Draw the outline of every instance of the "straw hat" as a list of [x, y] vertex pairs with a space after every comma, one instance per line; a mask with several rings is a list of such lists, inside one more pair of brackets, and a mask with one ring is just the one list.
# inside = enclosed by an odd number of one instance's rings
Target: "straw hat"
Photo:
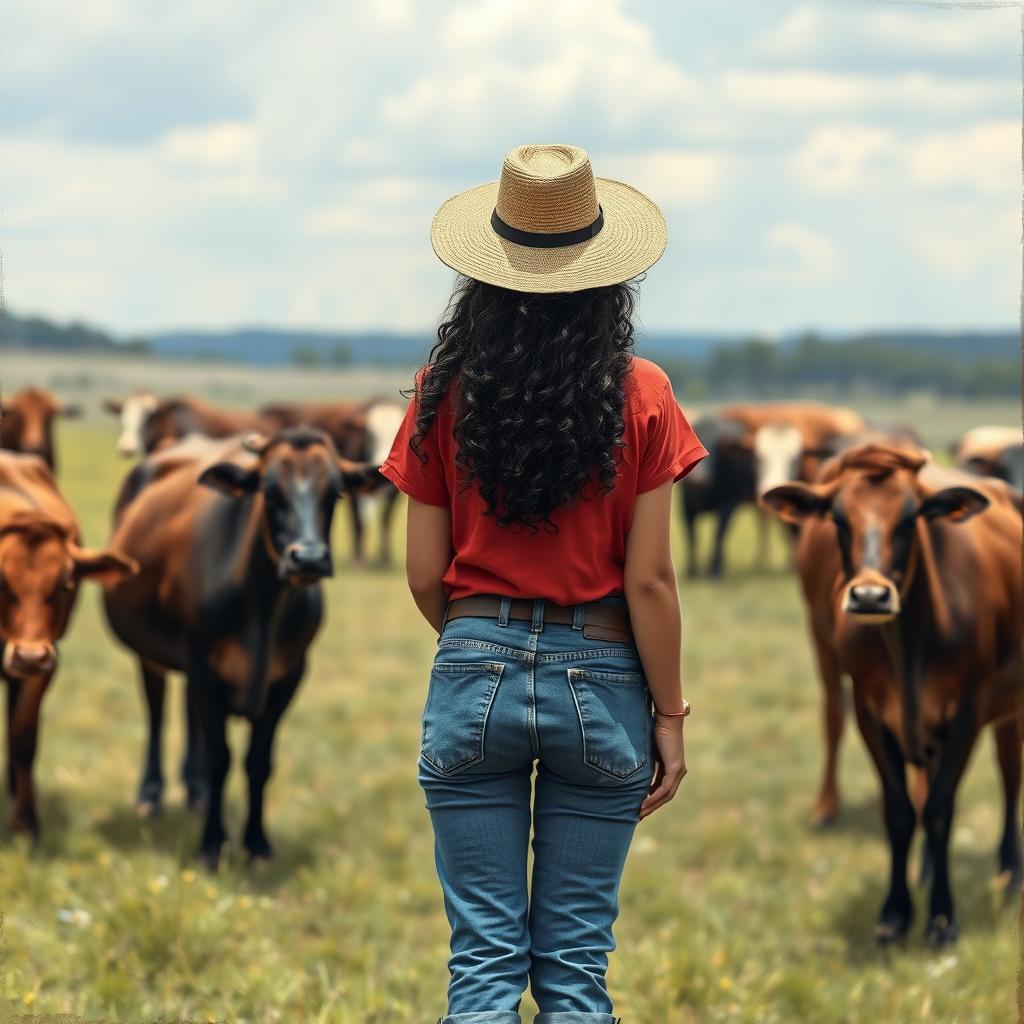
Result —
[[657, 206], [641, 192], [621, 182], [594, 177], [586, 151], [569, 145], [524, 145], [506, 153], [500, 179], [456, 195], [442, 205], [432, 222], [431, 239], [435, 253], [448, 267], [478, 280], [522, 292], [568, 292], [625, 282], [650, 268], [663, 254], [667, 236], [665, 220]]

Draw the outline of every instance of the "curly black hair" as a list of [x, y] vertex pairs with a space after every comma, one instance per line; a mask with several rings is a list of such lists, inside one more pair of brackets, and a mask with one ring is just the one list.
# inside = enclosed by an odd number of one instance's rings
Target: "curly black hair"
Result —
[[550, 513], [613, 490], [623, 441], [625, 388], [634, 342], [633, 314], [638, 296], [632, 282], [568, 293], [541, 294], [513, 291], [468, 278], [458, 280], [429, 356], [427, 370], [407, 394], [417, 393], [419, 415], [409, 445], [423, 463], [428, 458], [421, 444], [447, 394], [454, 403], [454, 436], [463, 489], [476, 482], [489, 514], [500, 526], [558, 532]]

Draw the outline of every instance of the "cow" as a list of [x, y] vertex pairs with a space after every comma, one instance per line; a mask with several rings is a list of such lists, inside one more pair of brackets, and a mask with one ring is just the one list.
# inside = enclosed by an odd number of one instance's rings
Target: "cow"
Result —
[[60, 492], [51, 469], [41, 455], [0, 451], [0, 673], [7, 682], [8, 786], [13, 801], [11, 829], [35, 842], [40, 835], [34, 796], [33, 763], [37, 751], [41, 704], [58, 666], [57, 644], [68, 628], [81, 581], [89, 579], [105, 583], [124, 578], [138, 569], [133, 560], [113, 547], [100, 550], [84, 547], [75, 515]]
[[0, 449], [38, 455], [56, 473], [57, 467], [53, 435], [53, 426], [56, 416], [74, 418], [80, 416], [82, 411], [79, 405], [60, 401], [50, 391], [36, 387], [27, 387], [14, 394], [9, 400], [0, 396]]
[[[704, 514], [716, 514], [716, 529], [713, 550], [707, 569], [707, 576], [720, 579], [724, 570], [724, 541], [733, 515], [740, 506], [754, 503], [756, 498], [756, 473], [752, 453], [742, 446], [746, 428], [740, 422], [710, 413], [696, 420], [693, 428], [709, 453], [681, 482], [683, 498], [682, 508], [683, 522], [687, 537], [687, 575], [692, 579], [699, 574], [696, 534], [697, 519]], [[759, 565], [763, 566], [766, 544], [766, 518], [759, 513]]]
[[174, 396], [160, 399], [142, 420], [139, 430], [139, 449], [146, 455], [179, 441], [190, 434], [198, 434], [217, 439], [249, 431], [265, 433], [274, 431], [274, 422], [256, 412], [215, 407], [193, 396]]
[[951, 453], [957, 465], [971, 473], [997, 477], [1006, 481], [1018, 491], [1024, 491], [1024, 443], [1020, 427], [983, 426], [969, 430], [955, 442], [951, 449]]
[[1009, 882], [1008, 893], [1021, 883], [1021, 855], [1018, 827], [1024, 688], [1021, 658], [1021, 567], [1022, 500], [1005, 482], [938, 466], [922, 452], [868, 443], [830, 459], [815, 483], [792, 481], [764, 493], [761, 501], [787, 521], [803, 524], [797, 550], [797, 564], [820, 673], [828, 690], [839, 692], [841, 674], [852, 677], [854, 706], [859, 729], [881, 781], [885, 822], [891, 851], [891, 881], [875, 933], [880, 944], [902, 940], [912, 921], [912, 905], [907, 883], [907, 855], [918, 817], [905, 780], [908, 761], [924, 778], [926, 789], [920, 814], [932, 876], [926, 939], [938, 946], [956, 941], [958, 928], [948, 874], [948, 847], [956, 790], [980, 730], [989, 723], [994, 730], [1005, 803], [1004, 829], [998, 850], [999, 867]]
[[[113, 633], [139, 658], [143, 678], [183, 671], [200, 732], [206, 808], [199, 857], [206, 866], [216, 871], [226, 838], [222, 817], [223, 790], [231, 758], [225, 735], [227, 717], [242, 716], [252, 724], [246, 763], [249, 786], [249, 813], [243, 841], [250, 860], [269, 859], [273, 852], [263, 826], [263, 795], [271, 770], [271, 752], [276, 729], [303, 676], [309, 647], [321, 625], [323, 609], [322, 579], [334, 574], [329, 539], [336, 498], [366, 485], [378, 475], [376, 468], [340, 457], [327, 434], [309, 427], [296, 427], [268, 435], [256, 433], [214, 441], [194, 437], [140, 461], [130, 473], [118, 497], [111, 543], [137, 560], [140, 573], [104, 590], [104, 608]], [[158, 742], [151, 717], [150, 750]]]
[[[359, 402], [297, 403], [279, 403], [261, 406], [259, 413], [277, 429], [305, 424], [321, 429], [331, 437], [339, 453], [352, 460], [381, 464], [387, 456], [404, 416], [405, 406], [391, 399], [377, 397]], [[378, 523], [380, 532], [378, 564], [386, 567], [391, 561], [391, 521], [400, 491], [389, 481], [384, 481], [367, 495], [353, 494], [348, 506], [353, 543], [353, 559], [356, 564], [365, 564], [363, 511], [362, 502], [366, 497], [379, 505]]]
[[837, 443], [843, 436], [867, 429], [867, 423], [861, 415], [851, 409], [814, 402], [757, 403], [732, 404], [721, 409], [719, 414], [741, 424], [745, 430], [735, 444], [752, 453], [756, 464], [756, 491], [759, 496], [772, 487], [792, 479], [810, 481], [823, 460], [835, 453]]
[[121, 430], [116, 443], [116, 451], [123, 457], [136, 457], [143, 454], [143, 426], [147, 419], [158, 407], [160, 400], [156, 394], [147, 390], [137, 390], [123, 399], [108, 398], [103, 401], [102, 408], [120, 419]]

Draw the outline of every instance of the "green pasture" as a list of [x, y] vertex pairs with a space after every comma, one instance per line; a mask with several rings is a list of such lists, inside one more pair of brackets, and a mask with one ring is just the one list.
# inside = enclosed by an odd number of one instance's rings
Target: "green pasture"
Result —
[[[355, 570], [349, 566], [346, 515], [334, 524], [338, 575], [327, 583], [328, 616], [299, 695], [280, 727], [266, 823], [278, 857], [257, 871], [246, 868], [236, 850], [216, 877], [193, 862], [201, 822], [184, 810], [179, 774], [182, 688], [173, 678], [164, 758], [168, 781], [163, 817], [140, 821], [133, 808], [145, 732], [135, 662], [108, 635], [95, 586], [84, 587], [44, 710], [36, 777], [43, 835], [36, 851], [11, 838], [0, 810], [5, 995], [18, 1014], [71, 1014], [98, 1021], [338, 1022], [342, 1024], [432, 1024], [445, 1010], [447, 926], [433, 865], [432, 836], [416, 774], [419, 723], [434, 640], [406, 591], [402, 570]], [[913, 1022], [1004, 1024], [1014, 1018], [1018, 953], [1017, 914], [1003, 905], [992, 875], [1001, 820], [991, 739], [978, 748], [963, 787], [952, 839], [954, 884], [963, 935], [958, 947], [937, 953], [923, 945], [924, 891], [917, 890], [918, 916], [906, 948], [879, 952], [871, 937], [886, 885], [887, 857], [873, 775], [852, 722], [842, 752], [842, 817], [830, 831], [813, 831], [807, 823], [820, 765], [819, 700], [795, 580], [786, 570], [783, 535], [774, 531], [771, 570], [753, 571], [754, 519], [744, 512], [730, 544], [731, 571], [723, 583], [680, 581], [684, 612], [686, 691], [695, 708], [686, 730], [689, 773], [675, 801], [640, 825], [625, 874], [609, 983], [619, 1013], [627, 1024]], [[114, 489], [128, 466], [113, 453], [114, 423], [91, 418], [59, 428], [60, 482], [81, 519], [87, 544], [104, 544]], [[236, 721], [229, 732], [234, 757], [227, 798], [229, 833], [238, 838], [245, 810], [242, 765], [247, 728]], [[948, 411], [932, 407], [928, 432], [938, 443], [951, 428]], [[961, 421], [990, 421], [991, 410], [959, 408]], [[526, 1022], [536, 1010], [528, 994], [521, 1009]]]

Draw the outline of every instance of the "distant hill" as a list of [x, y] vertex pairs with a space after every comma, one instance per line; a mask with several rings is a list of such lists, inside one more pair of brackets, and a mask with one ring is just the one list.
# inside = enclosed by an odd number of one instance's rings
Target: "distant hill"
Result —
[[[938, 394], [1011, 396], [1020, 390], [1021, 340], [1019, 331], [939, 331], [920, 329], [852, 333], [803, 331], [774, 340], [709, 332], [649, 332], [637, 337], [637, 353], [658, 360], [677, 385], [677, 393], [696, 400], [708, 395], [748, 394], [779, 395], [815, 392], [841, 394], [863, 389], [899, 393], [928, 388]], [[126, 352], [176, 360], [231, 362], [265, 366], [379, 366], [408, 367], [425, 362], [435, 337], [428, 332], [330, 331], [246, 327], [227, 331], [182, 330], [156, 333], [144, 339], [123, 340], [84, 324], [57, 325], [42, 317], [19, 317], [8, 313], [0, 323], [0, 345], [69, 351]]]
[[310, 362], [392, 365], [411, 365], [425, 361], [433, 340], [430, 335], [377, 332], [352, 334], [307, 330], [286, 330], [254, 327], [221, 332], [203, 331], [177, 331], [152, 335], [149, 340], [153, 353], [166, 358], [213, 359], [263, 365], [280, 365], [303, 361]]
[[6, 310], [0, 310], [0, 347], [11, 346], [71, 351], [99, 351], [145, 353], [149, 351], [148, 342], [142, 339], [118, 339], [104, 331], [78, 322], [60, 325], [40, 316], [20, 317]]

